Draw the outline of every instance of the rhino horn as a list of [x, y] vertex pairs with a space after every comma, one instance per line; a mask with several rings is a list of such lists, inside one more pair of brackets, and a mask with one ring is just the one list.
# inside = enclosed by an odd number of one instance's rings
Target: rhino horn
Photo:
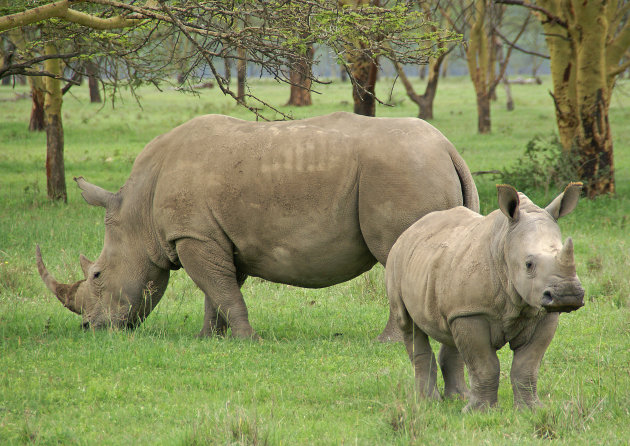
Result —
[[564, 244], [558, 256], [558, 260], [560, 264], [570, 266], [574, 266], [574, 249], [572, 239], [573, 238], [569, 237]]
[[82, 192], [82, 196], [89, 205], [100, 206], [105, 208], [108, 210], [118, 207], [119, 203], [119, 197], [116, 195], [100, 187], [88, 182], [82, 177], [74, 177], [75, 181]]
[[53, 292], [64, 306], [75, 313], [81, 314], [81, 307], [76, 305], [75, 298], [77, 291], [83, 280], [70, 285], [57, 282], [54, 278], [48, 271], [43, 262], [39, 245], [36, 248], [37, 265], [39, 273], [43, 281], [52, 293]]

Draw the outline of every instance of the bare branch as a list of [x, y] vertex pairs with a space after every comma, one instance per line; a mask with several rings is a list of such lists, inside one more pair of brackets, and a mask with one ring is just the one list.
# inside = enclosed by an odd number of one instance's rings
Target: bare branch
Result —
[[517, 45], [513, 42], [508, 39], [495, 27], [495, 32], [508, 46], [512, 47], [518, 51], [526, 54], [546, 59], [550, 59], [550, 56], [545, 54], [534, 52], [536, 51], [527, 50]]
[[546, 16], [549, 22], [555, 23], [565, 28], [569, 27], [568, 26], [567, 22], [556, 16], [549, 11], [537, 5], [532, 4], [523, 0], [495, 0], [495, 3], [500, 4], [513, 5], [522, 6], [527, 8], [531, 10], [539, 12]]

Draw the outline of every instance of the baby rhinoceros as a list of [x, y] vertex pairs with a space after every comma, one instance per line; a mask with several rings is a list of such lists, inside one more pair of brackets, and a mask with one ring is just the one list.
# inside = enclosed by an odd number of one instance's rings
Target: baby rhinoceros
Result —
[[[506, 185], [497, 185], [499, 209], [484, 217], [464, 207], [430, 213], [416, 222], [400, 236], [389, 254], [386, 266], [386, 284], [391, 310], [403, 332], [405, 345], [414, 369], [416, 389], [424, 397], [441, 399], [436, 384], [437, 365], [428, 340], [429, 336], [441, 343], [438, 360], [445, 382], [444, 396], [460, 395], [467, 396], [469, 401], [463, 411], [491, 406], [497, 403], [500, 367], [496, 351], [508, 343], [513, 351], [511, 378], [515, 405], [533, 407], [540, 404], [537, 394], [537, 376], [542, 358], [554, 335], [560, 312], [569, 312], [584, 306], [584, 291], [576, 274], [571, 237], [563, 245], [557, 220], [574, 210], [581, 192], [582, 183], [572, 183], [544, 209], [538, 207], [523, 194]], [[464, 364], [468, 369], [471, 389], [467, 388], [464, 376]]]

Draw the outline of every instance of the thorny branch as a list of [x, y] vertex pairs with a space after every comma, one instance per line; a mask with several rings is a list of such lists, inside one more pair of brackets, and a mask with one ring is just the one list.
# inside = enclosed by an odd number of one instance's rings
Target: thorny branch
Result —
[[[100, 61], [101, 76], [115, 87], [122, 81], [134, 87], [145, 81], [157, 85], [176, 74], [185, 80], [204, 77], [210, 71], [223, 93], [236, 99], [225, 77], [215, 67], [217, 59], [238, 59], [238, 48], [245, 49], [248, 62], [259, 66], [262, 72], [283, 83], [291, 83], [289, 72], [307, 66], [305, 48], [315, 44], [329, 48], [339, 63], [347, 68], [350, 62], [347, 55], [366, 56], [373, 60], [384, 58], [400, 64], [424, 64], [433, 55], [438, 42], [458, 41], [460, 36], [441, 30], [432, 33], [422, 14], [412, 9], [408, 2], [400, 2], [390, 8], [370, 6], [359, 8], [342, 7], [337, 0], [245, 0], [238, 2], [223, 0], [204, 0], [169, 2], [161, 0], [144, 2], [108, 0], [67, 0], [43, 5], [47, 10], [46, 20], [34, 28], [37, 16], [29, 10], [0, 18], [0, 30], [8, 29], [6, 24], [19, 19], [23, 26], [37, 30], [40, 44], [53, 38], [63, 54], [80, 53], [76, 58]], [[16, 64], [33, 66], [40, 62], [37, 45], [33, 44], [12, 59], [12, 66], [0, 68], [0, 78]], [[252, 94], [247, 94], [265, 108], [280, 112]], [[316, 83], [321, 82], [310, 73], [302, 73]], [[260, 116], [259, 109], [247, 106], [250, 110]], [[193, 90], [189, 81], [184, 89]], [[91, 28], [91, 20], [98, 25]]]

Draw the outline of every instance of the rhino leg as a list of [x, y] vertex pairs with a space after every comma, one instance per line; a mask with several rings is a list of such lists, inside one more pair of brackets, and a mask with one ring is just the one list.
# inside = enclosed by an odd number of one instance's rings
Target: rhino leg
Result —
[[203, 326], [198, 336], [201, 338], [215, 336], [213, 335], [223, 336], [226, 334], [228, 325], [225, 319], [213, 304], [209, 296], [205, 295], [205, 310]]
[[390, 312], [388, 320], [386, 326], [381, 334], [377, 338], [378, 341], [383, 342], [399, 342], [403, 340], [403, 335], [396, 322], [394, 315]]
[[188, 274], [198, 287], [205, 293], [206, 299], [203, 334], [212, 334], [213, 321], [216, 328], [221, 328], [222, 321], [232, 329], [232, 336], [240, 338], [257, 338], [258, 336], [253, 330], [248, 320], [248, 312], [241, 292], [231, 249], [225, 249], [216, 242], [212, 241], [203, 241], [188, 238], [177, 241], [176, 248], [180, 262]]
[[554, 336], [558, 323], [558, 313], [548, 313], [537, 325], [531, 339], [525, 344], [514, 349], [514, 355], [511, 370], [511, 379], [514, 397], [514, 403], [517, 408], [522, 408], [527, 407], [531, 408], [542, 406], [538, 398], [537, 391], [537, 383], [538, 371], [545, 352]]
[[500, 372], [500, 365], [495, 349], [491, 343], [491, 336], [489, 323], [482, 317], [471, 316], [455, 318], [451, 323], [451, 329], [456, 346], [461, 354], [469, 373], [471, 387], [469, 395], [469, 401], [462, 411], [467, 412], [473, 410], [484, 409], [496, 405], [498, 398], [498, 391]]
[[410, 359], [414, 368], [416, 389], [422, 397], [441, 400], [437, 387], [437, 364], [429, 342], [428, 336], [414, 323], [410, 330], [406, 330], [402, 332], [404, 342]]
[[[204, 337], [210, 337], [216, 335], [221, 336], [225, 336], [228, 326], [226, 319], [221, 314], [213, 304], [210, 298], [206, 294], [205, 301], [205, 308], [204, 323], [202, 329], [197, 337], [203, 338]], [[237, 281], [239, 288], [240, 288], [248, 276], [244, 274], [237, 274]]]
[[456, 347], [442, 344], [438, 356], [438, 362], [444, 379], [445, 385], [444, 395], [446, 399], [453, 396], [467, 397], [468, 393], [468, 388], [465, 381], [464, 370], [465, 367], [463, 359]]

